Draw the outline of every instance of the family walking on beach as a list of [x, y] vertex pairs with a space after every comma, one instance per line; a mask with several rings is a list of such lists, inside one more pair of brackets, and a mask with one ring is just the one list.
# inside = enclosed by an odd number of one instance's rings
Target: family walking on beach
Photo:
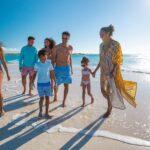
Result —
[[[31, 36], [28, 39], [28, 44], [21, 49], [20, 57], [19, 62], [19, 68], [22, 76], [23, 94], [25, 94], [26, 90], [26, 78], [29, 73], [29, 95], [32, 96], [32, 91], [34, 87], [34, 83], [37, 75], [37, 90], [40, 98], [39, 105], [39, 117], [41, 118], [43, 113], [42, 109], [43, 107], [44, 99], [46, 105], [45, 118], [52, 118], [49, 114], [49, 97], [54, 95], [54, 101], [57, 101], [57, 97], [58, 89], [59, 85], [64, 84], [64, 89], [63, 102], [62, 106], [65, 107], [66, 105], [66, 99], [68, 94], [69, 88], [69, 84], [73, 83], [71, 75], [73, 74], [72, 58], [73, 46], [69, 45], [70, 33], [68, 32], [62, 32], [62, 43], [56, 45], [54, 40], [50, 38], [46, 38], [44, 42], [44, 48], [43, 48], [37, 52], [36, 48], [33, 46], [35, 38]], [[119, 42], [112, 39], [112, 36], [115, 28], [111, 25], [110, 26], [101, 28], [100, 33], [100, 37], [103, 41], [100, 45], [100, 58], [97, 67], [93, 72], [89, 67], [89, 63], [90, 61], [87, 57], [83, 57], [81, 61], [82, 71], [81, 85], [82, 89], [82, 98], [83, 102], [82, 107], [86, 106], [85, 105], [85, 98], [86, 90], [91, 99], [91, 103], [94, 103], [94, 98], [91, 92], [91, 82], [90, 78], [95, 76], [99, 68], [101, 73], [100, 78], [101, 91], [103, 96], [105, 97], [108, 103], [108, 107], [106, 112], [104, 115], [105, 118], [110, 115], [113, 107], [120, 109], [125, 109], [125, 107], [123, 99], [127, 100], [132, 106], [136, 107], [136, 101], [135, 99], [137, 86], [136, 82], [124, 80], [121, 73], [121, 65], [123, 61], [122, 51]], [[4, 100], [2, 92], [3, 69], [0, 65], [0, 116], [4, 115]], [[4, 56], [4, 53], [2, 47], [0, 47], [0, 59], [5, 70], [7, 75], [8, 81], [10, 80], [9, 72], [8, 71]]]

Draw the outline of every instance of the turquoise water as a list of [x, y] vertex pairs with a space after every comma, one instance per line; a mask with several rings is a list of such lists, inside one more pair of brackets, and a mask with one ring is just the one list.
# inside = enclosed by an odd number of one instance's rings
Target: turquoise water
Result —
[[[147, 56], [145, 55], [131, 55], [127, 54], [129, 55], [124, 55], [123, 58], [124, 62], [123, 60], [122, 70], [127, 71], [143, 73], [149, 73], [150, 75], [150, 59], [148, 55]], [[99, 60], [99, 55], [97, 54], [73, 54], [73, 65], [76, 66], [80, 66], [81, 59], [85, 56], [89, 58], [90, 62], [90, 66], [94, 67], [98, 64]], [[5, 58], [8, 64], [9, 63], [13, 63], [18, 61], [19, 59], [19, 54], [5, 54]]]

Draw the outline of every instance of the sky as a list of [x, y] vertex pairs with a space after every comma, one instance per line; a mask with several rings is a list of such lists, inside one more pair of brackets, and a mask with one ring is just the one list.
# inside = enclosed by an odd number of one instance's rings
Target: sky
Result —
[[46, 37], [51, 37], [55, 39], [56, 43], [61, 43], [61, 32], [68, 30], [71, 34], [70, 44], [74, 47], [74, 53], [99, 53], [99, 45], [101, 42], [99, 35], [100, 28], [112, 24], [115, 28], [113, 39], [119, 41], [122, 47], [124, 53], [143, 53], [145, 54], [150, 53], [150, 0], [0, 0], [1, 7], [0, 10], [0, 40], [5, 44], [6, 50], [10, 52], [19, 51], [27, 42], [27, 38], [30, 34], [36, 38], [35, 42], [35, 46], [39, 51], [43, 46], [43, 42]]

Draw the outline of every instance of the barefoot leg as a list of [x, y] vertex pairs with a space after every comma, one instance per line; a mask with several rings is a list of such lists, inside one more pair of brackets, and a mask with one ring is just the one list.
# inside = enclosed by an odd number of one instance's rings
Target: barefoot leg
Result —
[[0, 116], [3, 116], [5, 114], [4, 107], [4, 100], [2, 92], [2, 85], [3, 77], [3, 73], [0, 73]]
[[63, 107], [66, 107], [66, 99], [68, 94], [69, 86], [68, 84], [64, 84], [64, 94], [63, 103]]
[[45, 97], [46, 101], [46, 104], [45, 102], [46, 106], [46, 110], [45, 114], [48, 115], [49, 110], [49, 106], [50, 102], [49, 96], [47, 96]]
[[22, 95], [24, 95], [26, 91], [26, 76], [22, 76], [22, 82], [23, 90]]
[[4, 107], [4, 100], [2, 95], [0, 93], [0, 116], [3, 116], [5, 114]]
[[111, 103], [109, 93], [108, 95], [102, 87], [101, 89], [102, 95], [107, 99], [108, 107], [106, 113], [104, 114], [104, 118], [110, 117], [108, 116], [111, 114], [112, 108], [112, 104]]
[[91, 84], [88, 84], [87, 87], [87, 92], [88, 94], [91, 98], [91, 105], [94, 101], [94, 99], [92, 94], [91, 93]]
[[52, 101], [56, 102], [57, 101], [57, 97], [58, 87], [55, 86], [54, 89], [54, 100]]
[[33, 76], [29, 76], [29, 95], [32, 96], [33, 96], [32, 91], [33, 78]]
[[109, 115], [110, 115], [112, 110], [112, 106], [109, 96], [107, 97], [108, 107], [106, 113], [104, 115], [105, 118], [109, 117]]
[[83, 103], [81, 107], [84, 107], [85, 105], [85, 97], [86, 89], [86, 85], [82, 84], [82, 97]]
[[40, 97], [39, 106], [39, 117], [42, 117], [42, 113], [43, 105], [44, 97]]

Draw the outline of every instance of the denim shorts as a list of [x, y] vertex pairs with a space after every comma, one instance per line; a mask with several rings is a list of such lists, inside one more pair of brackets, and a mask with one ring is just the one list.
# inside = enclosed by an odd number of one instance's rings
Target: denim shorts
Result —
[[52, 88], [50, 82], [46, 83], [37, 83], [37, 88], [39, 96], [40, 97], [48, 96], [52, 96], [53, 95], [52, 92]]

